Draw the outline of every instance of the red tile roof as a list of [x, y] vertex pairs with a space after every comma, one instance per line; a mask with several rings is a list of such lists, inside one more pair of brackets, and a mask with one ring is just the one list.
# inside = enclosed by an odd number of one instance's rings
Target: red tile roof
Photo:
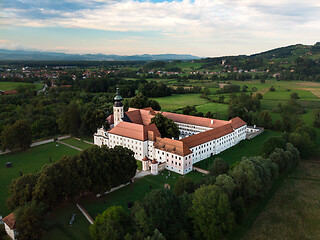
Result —
[[212, 140], [217, 139], [234, 131], [231, 125], [232, 124], [227, 124], [222, 126], [203, 132], [184, 138], [179, 141], [181, 141], [186, 144], [189, 148], [191, 148]]
[[201, 117], [192, 116], [179, 114], [175, 113], [165, 112], [158, 112], [160, 113], [166, 117], [174, 121], [175, 122], [185, 123], [193, 125], [201, 126], [205, 127], [212, 128], [218, 127], [224, 125], [228, 123], [228, 121], [213, 119], [212, 119]]
[[11, 229], [15, 229], [16, 226], [15, 225], [16, 222], [14, 217], [14, 213], [12, 213], [10, 214], [1, 220], [3, 220], [3, 222], [5, 222], [10, 228]]
[[161, 138], [157, 137], [156, 140], [155, 144], [154, 142], [154, 147], [160, 150], [164, 150], [164, 151], [168, 152], [182, 156], [185, 156], [191, 154], [192, 152], [188, 146], [183, 142], [180, 140], [174, 140], [167, 138]]
[[5, 95], [14, 94], [18, 93], [17, 90], [12, 90], [10, 91], [4, 91], [3, 94]]
[[154, 138], [156, 137], [160, 137], [161, 136], [155, 124], [146, 125], [146, 126], [134, 123], [126, 122], [123, 121], [119, 123], [119, 124], [109, 131], [109, 133], [118, 135], [143, 141], [146, 141], [148, 138], [148, 132], [153, 132]]
[[242, 120], [241, 118], [237, 117], [235, 118], [234, 118], [229, 121], [231, 125], [233, 128], [234, 129], [236, 129], [243, 126], [247, 124], [247, 123]]

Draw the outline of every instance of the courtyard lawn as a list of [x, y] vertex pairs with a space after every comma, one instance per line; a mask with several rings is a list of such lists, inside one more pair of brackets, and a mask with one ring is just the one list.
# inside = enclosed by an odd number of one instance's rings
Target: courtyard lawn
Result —
[[177, 94], [172, 96], [157, 98], [151, 98], [156, 101], [160, 104], [162, 112], [163, 111], [172, 111], [177, 110], [181, 108], [183, 108], [188, 105], [190, 106], [197, 105], [201, 105], [207, 103], [207, 100], [200, 98], [201, 94]]
[[265, 130], [265, 132], [250, 140], [245, 140], [240, 142], [239, 144], [224, 151], [219, 154], [201, 161], [195, 164], [194, 165], [203, 169], [208, 169], [212, 165], [215, 158], [219, 157], [221, 158], [230, 165], [234, 164], [236, 162], [240, 161], [243, 157], [247, 157], [256, 156], [260, 155], [260, 149], [265, 141], [271, 137], [278, 136], [282, 134], [279, 132], [269, 130]]
[[81, 200], [82, 205], [91, 216], [93, 219], [98, 214], [102, 212], [109, 207], [114, 205], [118, 205], [122, 206], [125, 210], [129, 212], [128, 206], [128, 202], [134, 202], [142, 199], [148, 193], [155, 189], [163, 188], [166, 183], [170, 185], [171, 189], [173, 189], [177, 180], [182, 177], [192, 178], [195, 182], [199, 182], [203, 177], [203, 175], [197, 172], [191, 172], [184, 176], [178, 174], [173, 172], [169, 172], [168, 170], [165, 170], [161, 172], [157, 176], [149, 175], [142, 178], [136, 179], [132, 187], [132, 192], [131, 189], [131, 185], [129, 185], [111, 193], [110, 193], [103, 197], [98, 199], [94, 198], [86, 198]]
[[38, 90], [42, 89], [43, 85], [44, 84], [38, 83], [30, 83], [14, 82], [0, 82], [0, 90], [6, 91], [17, 90], [15, 89], [19, 86], [30, 86], [34, 85], [36, 86], [36, 90]]
[[[20, 170], [24, 174], [36, 172], [41, 170], [43, 166], [50, 163], [50, 156], [53, 162], [55, 162], [65, 155], [74, 155], [80, 152], [73, 149], [58, 143], [58, 148], [54, 143], [50, 143], [31, 148], [26, 151], [22, 152], [5, 154], [0, 156], [0, 215], [5, 216], [11, 212], [6, 206], [5, 202], [9, 194], [9, 187], [13, 178], [16, 178], [20, 176]], [[12, 162], [13, 168], [6, 168], [6, 162]]]
[[83, 150], [92, 147], [90, 146], [94, 146], [83, 141], [78, 140], [74, 138], [69, 138], [67, 139], [62, 140], [60, 141], [71, 145], [75, 147], [79, 148]]

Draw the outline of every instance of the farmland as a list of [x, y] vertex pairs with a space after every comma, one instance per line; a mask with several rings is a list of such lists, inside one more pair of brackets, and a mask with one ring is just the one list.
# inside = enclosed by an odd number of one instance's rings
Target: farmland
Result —
[[302, 161], [295, 171], [285, 179], [278, 190], [271, 199], [263, 212], [258, 217], [251, 228], [244, 237], [243, 239], [262, 239], [290, 239], [294, 240], [303, 239], [319, 239], [320, 234], [319, 221], [319, 217], [320, 213], [319, 204], [320, 193], [319, 189], [320, 185], [320, 165], [319, 161]]
[[15, 82], [0, 82], [0, 90], [5, 91], [7, 91], [16, 90], [18, 86], [32, 86], [34, 85], [36, 89], [36, 90], [40, 90], [43, 86], [43, 84], [39, 83], [31, 83]]

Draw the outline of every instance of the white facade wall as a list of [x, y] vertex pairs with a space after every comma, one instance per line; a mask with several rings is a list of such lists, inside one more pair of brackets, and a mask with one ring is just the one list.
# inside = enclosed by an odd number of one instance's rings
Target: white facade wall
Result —
[[[190, 149], [193, 153], [184, 157], [168, 152], [154, 148], [154, 141], [142, 141], [121, 136], [109, 133], [102, 128], [98, 130], [94, 137], [94, 143], [100, 146], [105, 145], [111, 148], [117, 146], [121, 146], [129, 148], [135, 153], [134, 157], [141, 161], [146, 156], [150, 159], [156, 159], [160, 163], [166, 162], [166, 168], [171, 171], [181, 174], [185, 174], [191, 171], [193, 164], [200, 161], [217, 154], [237, 144], [242, 140], [246, 139], [247, 126], [245, 125], [236, 129], [232, 132], [217, 139], [201, 144]], [[190, 135], [203, 131], [209, 130], [211, 129], [187, 124], [178, 123], [182, 130], [183, 131], [189, 131]], [[190, 130], [184, 130], [188, 128]]]
[[5, 223], [4, 222], [5, 230], [11, 239], [15, 240], [17, 235], [17, 232], [13, 229], [12, 229]]
[[211, 128], [200, 126], [188, 124], [185, 123], [175, 122], [178, 126], [180, 133], [180, 134], [185, 135], [193, 135], [202, 132], [212, 129], [213, 128]]
[[114, 119], [114, 126], [115, 126], [122, 121], [122, 119], [124, 116], [124, 110], [123, 106], [119, 107], [115, 107], [114, 105], [113, 109]]
[[166, 164], [166, 168], [171, 171], [181, 174], [185, 174], [191, 171], [192, 171], [192, 154], [190, 154], [184, 157], [173, 153], [167, 152], [163, 150], [157, 149], [155, 149], [155, 157], [158, 162], [161, 163], [165, 162]]

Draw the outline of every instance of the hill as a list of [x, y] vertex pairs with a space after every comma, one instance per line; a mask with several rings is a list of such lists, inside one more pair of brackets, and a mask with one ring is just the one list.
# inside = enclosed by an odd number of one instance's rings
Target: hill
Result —
[[0, 60], [37, 60], [58, 61], [56, 60], [63, 61], [139, 61], [162, 60], [188, 60], [199, 59], [199, 57], [191, 55], [185, 54], [165, 54], [151, 55], [149, 54], [125, 56], [117, 55], [93, 54], [70, 54], [54, 52], [31, 51], [21, 50], [12, 50], [0, 49]]

